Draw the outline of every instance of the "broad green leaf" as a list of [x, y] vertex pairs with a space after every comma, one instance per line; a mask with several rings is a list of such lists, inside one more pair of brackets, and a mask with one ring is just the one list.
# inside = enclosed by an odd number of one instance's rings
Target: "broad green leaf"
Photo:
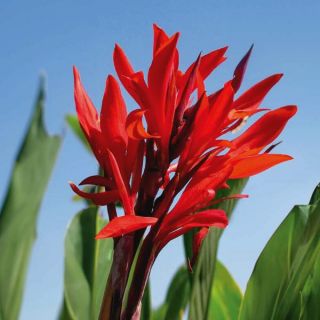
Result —
[[79, 123], [77, 116], [75, 115], [68, 114], [66, 117], [66, 121], [74, 134], [80, 141], [85, 147], [87, 150], [91, 152], [91, 149], [83, 132]]
[[48, 135], [43, 123], [44, 93], [43, 84], [41, 83], [32, 118], [14, 164], [8, 189], [0, 213], [0, 251], [1, 255], [0, 270], [0, 319], [5, 320], [9, 319], [14, 320], [18, 318], [22, 300], [27, 269], [32, 248], [34, 242], [36, 237], [36, 223], [39, 210], [55, 161], [61, 141], [60, 137]]
[[[320, 298], [320, 251], [317, 256], [317, 259], [312, 271], [309, 276], [307, 280], [301, 295], [301, 310], [300, 314], [302, 319], [309, 320], [307, 319], [316, 320], [320, 319], [320, 302], [319, 304]], [[320, 199], [320, 183], [316, 188], [310, 200], [310, 204], [316, 204]]]
[[215, 269], [214, 282], [211, 293], [211, 302], [208, 315], [208, 319], [221, 320], [237, 320], [239, 312], [242, 298], [242, 294], [240, 289], [235, 281], [229, 272], [226, 268], [221, 262], [217, 261]]
[[319, 319], [314, 311], [319, 313], [319, 269], [319, 265], [320, 243], [320, 210], [319, 191], [317, 187], [309, 205], [299, 205], [294, 207], [270, 239], [260, 255], [247, 286], [240, 313], [239, 320], [249, 320], [258, 317], [262, 320], [303, 319]]
[[[64, 300], [65, 308], [71, 319], [76, 320], [94, 320], [98, 319], [99, 312], [104, 290], [112, 260], [112, 252], [113, 244], [112, 239], [95, 240], [95, 236], [101, 228], [105, 225], [106, 221], [101, 218], [96, 207], [89, 207], [76, 215], [68, 228], [65, 240], [65, 263], [64, 286]], [[60, 314], [60, 319], [64, 319], [65, 314]]]
[[320, 302], [319, 304], [320, 298], [320, 254], [318, 254], [317, 260], [314, 266], [313, 270], [305, 284], [304, 288], [302, 292], [301, 303], [301, 310], [300, 314], [302, 319], [307, 320], [316, 320], [320, 319]]
[[155, 310], [153, 311], [152, 320], [182, 320], [186, 309], [190, 292], [190, 283], [188, 280], [188, 272], [185, 266], [181, 266], [177, 271], [172, 280], [167, 292], [165, 300], [163, 304]]
[[[223, 231], [219, 229], [211, 228], [207, 236], [204, 240], [197, 261], [192, 279], [192, 287], [190, 301], [189, 320], [204, 320], [209, 319], [208, 314], [210, 306], [210, 299], [213, 283], [216, 259], [219, 241]], [[230, 189], [219, 190], [216, 199], [241, 193], [247, 182], [247, 179], [228, 180], [228, 182]], [[238, 200], [234, 199], [225, 201], [213, 207], [223, 209], [227, 214], [230, 220], [230, 218]], [[186, 236], [190, 238], [185, 240], [187, 258], [192, 251], [191, 247], [192, 241], [190, 234]]]

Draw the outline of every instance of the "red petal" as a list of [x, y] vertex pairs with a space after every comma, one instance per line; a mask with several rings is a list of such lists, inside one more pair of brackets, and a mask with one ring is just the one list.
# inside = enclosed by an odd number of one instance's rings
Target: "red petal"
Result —
[[232, 85], [235, 92], [237, 92], [238, 91], [240, 87], [247, 67], [248, 61], [250, 57], [253, 47], [253, 45], [252, 45], [249, 50], [239, 63], [236, 68], [234, 72], [234, 76], [232, 81]]
[[128, 116], [126, 122], [126, 128], [128, 136], [133, 139], [139, 140], [144, 139], [155, 138], [159, 138], [160, 136], [150, 134], [144, 129], [142, 119], [145, 112], [145, 110], [133, 110]]
[[189, 101], [191, 95], [195, 87], [196, 74], [197, 74], [199, 66], [201, 60], [201, 56], [199, 55], [197, 59], [182, 77], [180, 87], [179, 85], [178, 99], [177, 97], [178, 104], [176, 109], [176, 113], [175, 118], [176, 116], [177, 125], [179, 125], [183, 115], [183, 113]]
[[219, 94], [212, 105], [211, 104], [208, 108], [204, 108], [198, 112], [195, 121], [194, 127], [194, 131], [191, 138], [192, 139], [189, 154], [195, 156], [201, 154], [209, 146], [211, 141], [215, 139], [220, 133], [224, 126], [224, 123], [227, 118], [231, 107], [232, 107], [233, 97], [234, 92], [230, 82], [225, 84], [223, 90]]
[[116, 45], [114, 51], [113, 57], [115, 69], [120, 80], [123, 85], [128, 92], [133, 98], [141, 107], [141, 108], [145, 108], [148, 103], [146, 95], [147, 88], [142, 71], [135, 73], [124, 52], [119, 45]]
[[276, 83], [281, 79], [282, 75], [283, 74], [275, 74], [263, 80], [256, 84], [245, 92], [237, 99], [235, 101], [233, 107], [236, 109], [241, 109], [243, 110], [249, 108], [258, 108], [263, 100], [267, 94]]
[[132, 204], [129, 195], [128, 191], [128, 187], [125, 183], [121, 175], [121, 173], [119, 167], [115, 158], [113, 154], [110, 150], [107, 150], [109, 158], [110, 163], [115, 181], [119, 192], [120, 197], [122, 201], [124, 209], [126, 215], [134, 215], [133, 205]]
[[172, 72], [174, 67], [174, 59], [177, 41], [178, 41], [179, 33], [176, 33], [158, 52], [154, 58], [148, 72], [148, 85], [152, 100], [152, 111], [150, 115], [154, 117], [158, 122], [160, 119], [159, 127], [163, 126], [165, 119], [165, 104], [167, 91], [170, 78]]
[[219, 65], [227, 59], [224, 57], [224, 53], [227, 51], [228, 47], [224, 47], [219, 49], [218, 49], [211, 52], [202, 56], [199, 68], [199, 72], [203, 80], [205, 80], [213, 71]]
[[158, 219], [153, 217], [130, 216], [123, 216], [121, 217], [117, 217], [112, 220], [96, 235], [96, 239], [111, 238], [115, 238], [133, 232], [137, 230], [146, 228], [146, 227], [154, 225]]
[[194, 214], [184, 218], [179, 221], [179, 227], [186, 227], [190, 228], [201, 227], [210, 227], [212, 226], [220, 228], [225, 228], [228, 224], [228, 219], [224, 211], [219, 209], [212, 209], [208, 210], [202, 211], [201, 212]]
[[75, 66], [73, 67], [74, 79], [74, 95], [75, 103], [79, 121], [87, 137], [91, 137], [90, 132], [92, 128], [97, 128], [98, 120], [98, 114], [92, 102], [86, 92], [81, 82], [79, 73]]
[[136, 195], [139, 189], [141, 180], [143, 164], [145, 145], [145, 140], [141, 140], [137, 142], [136, 154], [130, 154], [130, 145], [129, 143], [128, 154], [128, 158], [129, 162], [131, 157], [132, 174], [132, 180], [131, 187], [132, 195]]
[[169, 40], [169, 36], [158, 26], [155, 24], [153, 24], [154, 37], [153, 50], [153, 56], [155, 56], [160, 48]]
[[96, 175], [92, 176], [90, 176], [86, 178], [78, 184], [81, 185], [86, 185], [91, 184], [89, 185], [103, 186], [111, 188], [112, 184], [111, 180], [105, 177], [100, 176]]
[[114, 152], [114, 147], [118, 147], [122, 148], [123, 153], [127, 142], [127, 136], [125, 128], [125, 124], [127, 113], [125, 103], [122, 96], [119, 85], [113, 76], [109, 75], [106, 82], [105, 94], [104, 95], [102, 105], [100, 121], [101, 130], [105, 138], [108, 142], [108, 144]]
[[129, 76], [134, 73], [134, 71], [129, 61], [122, 48], [117, 44], [116, 43], [114, 50], [113, 56], [115, 68], [118, 75], [121, 76], [119, 75]]
[[289, 119], [295, 114], [297, 110], [297, 106], [286, 106], [269, 112], [264, 115], [243, 133], [239, 137], [232, 141], [233, 148], [236, 149], [241, 147], [247, 149], [253, 149], [263, 147], [267, 145], [277, 138], [281, 132], [284, 128]]
[[159, 234], [157, 240], [158, 245], [160, 250], [164, 246], [170, 241], [187, 232], [194, 228], [199, 227], [210, 227], [225, 228], [228, 224], [228, 218], [223, 210], [215, 209], [200, 212], [196, 214], [188, 216], [179, 220], [180, 221], [172, 225], [168, 225], [167, 228], [163, 228]]
[[280, 163], [285, 161], [292, 160], [292, 157], [287, 155], [275, 154], [267, 154], [263, 154], [252, 156], [238, 160], [235, 164], [230, 179], [246, 178], [252, 176], [268, 169]]
[[109, 191], [97, 193], [88, 193], [81, 190], [74, 184], [74, 183], [70, 182], [69, 183], [73, 191], [80, 196], [86, 199], [92, 200], [91, 201], [95, 204], [101, 206], [117, 201], [120, 199], [118, 191], [116, 190]]

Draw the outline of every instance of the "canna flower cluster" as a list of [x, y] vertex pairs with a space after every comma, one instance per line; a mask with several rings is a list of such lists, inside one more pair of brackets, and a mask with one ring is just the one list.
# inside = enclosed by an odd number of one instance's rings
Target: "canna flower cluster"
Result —
[[[91, 176], [79, 183], [99, 186], [102, 191], [95, 193], [86, 193], [71, 183], [74, 192], [100, 206], [107, 205], [110, 222], [97, 234], [97, 239], [114, 237], [116, 243], [122, 238], [134, 239], [131, 247], [134, 255], [139, 243], [143, 241], [140, 257], [146, 271], [139, 271], [139, 257], [135, 272], [140, 276], [141, 291], [129, 293], [129, 298], [140, 300], [145, 282], [153, 262], [160, 251], [169, 241], [195, 228], [200, 228], [194, 239], [194, 251], [196, 255], [209, 227], [225, 228], [228, 223], [226, 213], [218, 209], [207, 209], [214, 203], [227, 200], [215, 198], [217, 190], [228, 187], [227, 180], [250, 177], [292, 158], [287, 155], [270, 153], [274, 146], [273, 142], [279, 135], [288, 121], [296, 112], [296, 106], [291, 105], [272, 110], [261, 107], [264, 98], [283, 75], [277, 74], [268, 77], [238, 95], [252, 49], [251, 48], [236, 67], [232, 77], [218, 91], [210, 93], [206, 90], [205, 80], [225, 59], [226, 46], [200, 56], [183, 72], [179, 67], [179, 53], [177, 47], [179, 32], [170, 37], [160, 28], [154, 24], [153, 57], [147, 74], [134, 70], [120, 45], [115, 46], [113, 58], [118, 80], [111, 75], [107, 77], [100, 115], [82, 85], [78, 71], [74, 67], [74, 96], [79, 122], [104, 175]], [[118, 81], [136, 102], [138, 108], [128, 113]], [[244, 131], [240, 129], [250, 116], [263, 112], [262, 116]], [[121, 202], [125, 214], [119, 215], [115, 202]], [[131, 319], [136, 307], [124, 314], [124, 319]], [[240, 198], [245, 195], [232, 195], [231, 197]]]

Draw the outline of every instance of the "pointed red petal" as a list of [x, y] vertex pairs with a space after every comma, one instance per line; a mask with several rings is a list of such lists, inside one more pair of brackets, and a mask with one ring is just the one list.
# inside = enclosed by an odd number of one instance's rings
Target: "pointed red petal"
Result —
[[265, 153], [253, 156], [252, 156], [238, 160], [235, 164], [230, 179], [244, 178], [252, 176], [264, 171], [280, 163], [286, 161], [294, 159], [288, 155], [274, 154], [267, 154]]
[[289, 119], [295, 114], [297, 110], [297, 106], [286, 106], [271, 111], [265, 114], [242, 134], [237, 138], [232, 141], [233, 148], [236, 149], [241, 147], [247, 149], [253, 149], [263, 147], [271, 143], [275, 139], [277, 138], [284, 128]]
[[110, 150], [107, 150], [109, 158], [110, 163], [115, 181], [116, 184], [119, 192], [120, 197], [122, 201], [124, 209], [126, 215], [134, 215], [133, 205], [132, 204], [129, 195], [127, 187], [128, 187], [124, 181], [124, 179], [122, 178], [120, 170], [116, 160], [113, 154]]
[[102, 104], [101, 114], [100, 121], [101, 130], [104, 136], [112, 150], [115, 151], [115, 148], [121, 147], [122, 151], [124, 152], [127, 141], [127, 136], [125, 128], [125, 124], [127, 113], [125, 103], [122, 96], [119, 85], [113, 76], [109, 75], [106, 82], [106, 86]]
[[134, 73], [134, 71], [129, 61], [122, 48], [117, 44], [116, 43], [114, 50], [113, 56], [115, 68], [118, 75], [119, 76], [123, 75], [125, 76], [129, 76]]
[[169, 40], [169, 36], [164, 32], [165, 31], [155, 24], [153, 24], [154, 37], [153, 50], [153, 56], [155, 56], [160, 48]]
[[126, 123], [126, 130], [129, 137], [136, 140], [146, 139], [155, 138], [160, 138], [160, 136], [150, 134], [144, 129], [142, 119], [145, 112], [145, 110], [135, 110], [131, 112], [130, 112], [127, 118]]
[[228, 47], [224, 47], [219, 49], [218, 49], [204, 55], [201, 59], [199, 68], [199, 72], [203, 80], [205, 80], [213, 71], [213, 70], [226, 60], [224, 56], [225, 52], [227, 51]]
[[95, 204], [101, 206], [117, 201], [120, 199], [118, 191], [116, 190], [109, 191], [97, 193], [88, 193], [81, 190], [74, 184], [74, 183], [70, 182], [69, 183], [73, 191], [80, 196], [86, 199], [92, 200], [91, 201]]
[[237, 99], [236, 99], [234, 103], [233, 108], [237, 109], [241, 109], [243, 110], [249, 108], [258, 108], [267, 94], [277, 82], [281, 79], [282, 75], [283, 74], [275, 74], [263, 80], [256, 84], [245, 92]]
[[96, 239], [111, 238], [115, 238], [133, 232], [137, 230], [143, 229], [156, 223], [158, 219], [153, 217], [130, 216], [124, 216], [120, 217], [116, 217], [111, 221], [96, 235]]
[[225, 228], [228, 224], [228, 219], [225, 212], [223, 210], [217, 209], [210, 209], [208, 210], [202, 211], [184, 218], [179, 221], [179, 227], [186, 227], [190, 228], [201, 227], [208, 227], [212, 226], [220, 228]]
[[217, 96], [213, 103], [206, 108], [202, 108], [197, 114], [195, 119], [194, 128], [192, 135], [190, 149], [189, 154], [195, 156], [203, 153], [207, 149], [210, 144], [216, 137], [220, 135], [221, 131], [224, 127], [224, 122], [228, 119], [228, 115], [232, 106], [234, 92], [230, 82], [227, 82], [224, 87]]
[[148, 99], [146, 94], [147, 90], [146, 84], [144, 80], [144, 76], [142, 72], [135, 72], [132, 67], [129, 61], [124, 52], [118, 44], [115, 47], [113, 56], [114, 64], [117, 74], [121, 82], [127, 91], [140, 106], [141, 108], [145, 108], [148, 104]]
[[98, 114], [92, 102], [86, 92], [81, 82], [79, 73], [75, 66], [73, 67], [74, 79], [74, 96], [76, 108], [77, 113], [79, 121], [87, 137], [91, 137], [90, 132], [92, 128], [97, 128], [98, 120]]
[[239, 63], [236, 68], [234, 72], [234, 76], [232, 81], [232, 85], [235, 92], [237, 92], [239, 89], [241, 85], [247, 66], [249, 60], [253, 47], [253, 45], [252, 45], [249, 50]]
[[131, 167], [132, 177], [131, 190], [131, 194], [133, 197], [137, 193], [139, 189], [142, 176], [143, 161], [144, 157], [145, 145], [145, 141], [143, 140], [139, 140], [141, 141], [135, 141], [136, 143], [135, 153], [131, 152], [130, 144], [129, 142], [128, 154], [128, 158], [127, 158], [130, 162], [129, 166]]
[[172, 225], [168, 225], [167, 227], [162, 229], [158, 236], [157, 240], [157, 244], [159, 247], [158, 251], [165, 246], [168, 242], [193, 229], [199, 227], [210, 227], [225, 228], [228, 224], [228, 218], [223, 210], [215, 209], [211, 209], [194, 214], [181, 219], [176, 223]]
[[184, 110], [185, 110], [189, 101], [191, 95], [195, 87], [196, 79], [196, 75], [198, 71], [199, 66], [201, 59], [201, 55], [199, 55], [197, 59], [182, 77], [180, 86], [179, 87], [178, 97], [177, 99], [178, 103], [175, 114], [175, 121], [179, 124], [182, 118]]
[[161, 127], [164, 123], [165, 117], [165, 104], [169, 81], [174, 68], [174, 60], [179, 33], [176, 33], [158, 52], [154, 58], [148, 72], [148, 85], [150, 93], [150, 97], [152, 100], [152, 110], [150, 116], [154, 116], [156, 120], [161, 122], [157, 125]]

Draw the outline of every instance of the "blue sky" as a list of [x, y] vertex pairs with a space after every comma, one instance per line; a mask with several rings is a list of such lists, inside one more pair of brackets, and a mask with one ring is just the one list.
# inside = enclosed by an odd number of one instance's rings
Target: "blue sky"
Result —
[[[146, 70], [150, 61], [152, 37], [152, 23], [156, 22], [170, 33], [181, 30], [180, 47], [182, 67], [195, 59], [199, 52], [229, 45], [228, 60], [208, 81], [207, 86], [209, 90], [215, 89], [231, 76], [233, 68], [253, 42], [255, 46], [243, 89], [273, 73], [283, 72], [285, 76], [265, 101], [264, 106], [272, 108], [288, 104], [297, 104], [300, 110], [282, 135], [283, 144], [278, 147], [278, 151], [292, 155], [296, 159], [251, 179], [246, 189], [251, 198], [242, 200], [231, 223], [223, 237], [219, 255], [243, 289], [259, 253], [274, 230], [294, 204], [307, 202], [314, 187], [320, 180], [319, 160], [320, 156], [319, 139], [320, 93], [319, 86], [320, 62], [319, 22], [320, 6], [319, 1], [180, 1], [90, 1], [13, 1], [0, 3], [0, 37], [1, 41], [0, 60], [0, 139], [1, 143], [0, 194], [4, 193], [14, 157], [30, 116], [40, 73], [46, 73], [48, 92], [45, 118], [50, 133], [64, 132], [64, 142], [42, 206], [38, 224], [38, 237], [32, 255], [21, 319], [55, 319], [62, 297], [63, 257], [63, 243], [65, 230], [68, 223], [81, 206], [70, 201], [72, 194], [67, 184], [68, 180], [78, 181], [95, 172], [96, 164], [66, 128], [64, 122], [65, 113], [74, 113], [71, 65], [78, 66], [87, 90], [98, 107], [103, 93], [105, 79], [108, 73], [114, 73], [111, 57], [114, 43], [118, 42], [125, 50], [136, 68]], [[183, 260], [181, 241], [177, 240], [166, 248], [155, 265], [152, 274], [153, 301], [156, 306], [162, 301], [169, 279]], [[129, 109], [135, 108], [134, 103], [128, 99]]]

